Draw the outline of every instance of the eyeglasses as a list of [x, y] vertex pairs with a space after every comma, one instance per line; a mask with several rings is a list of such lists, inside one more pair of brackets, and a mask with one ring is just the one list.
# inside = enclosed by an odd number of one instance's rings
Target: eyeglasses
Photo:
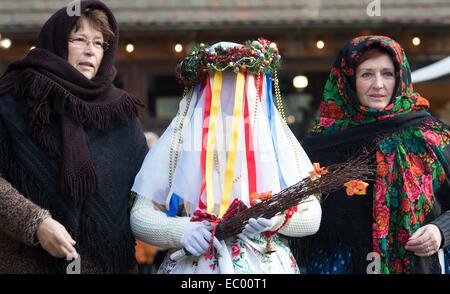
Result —
[[86, 48], [88, 46], [91, 41], [92, 43], [94, 48], [98, 50], [102, 50], [105, 51], [109, 48], [109, 44], [107, 42], [99, 40], [92, 41], [80, 36], [80, 37], [73, 38], [69, 38], [69, 42], [73, 44], [74, 47], [82, 49]]

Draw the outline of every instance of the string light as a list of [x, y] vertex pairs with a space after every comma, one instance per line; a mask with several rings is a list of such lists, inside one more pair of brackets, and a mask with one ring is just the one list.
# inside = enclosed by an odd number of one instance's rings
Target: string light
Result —
[[5, 48], [3, 49], [7, 49], [11, 47], [12, 43], [10, 39], [6, 38], [1, 40], [0, 41], [0, 47]]
[[318, 40], [316, 44], [317, 48], [319, 49], [323, 49], [325, 45], [324, 41], [320, 40]]
[[183, 48], [183, 47], [182, 45], [178, 43], [179, 44], [176, 44], [174, 48], [175, 52], [179, 53], [182, 52]]
[[128, 53], [132, 53], [134, 50], [134, 45], [130, 43], [126, 45], [126, 50]]
[[306, 88], [308, 85], [308, 78], [306, 76], [302, 75], [298, 76], [295, 76], [293, 79], [293, 86], [298, 89]]
[[292, 124], [295, 123], [296, 120], [295, 117], [296, 116], [290, 115], [287, 117], [287, 122], [288, 124]]
[[416, 46], [420, 45], [421, 41], [422, 40], [418, 37], [414, 37], [412, 40], [413, 45]]

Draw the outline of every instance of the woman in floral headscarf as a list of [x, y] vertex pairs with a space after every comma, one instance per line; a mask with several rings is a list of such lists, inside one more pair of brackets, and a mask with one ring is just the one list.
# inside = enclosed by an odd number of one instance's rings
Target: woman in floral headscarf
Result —
[[429, 102], [412, 89], [409, 65], [403, 50], [397, 42], [385, 36], [364, 36], [353, 39], [339, 53], [326, 84], [319, 114], [311, 131], [302, 144], [313, 162], [319, 162], [324, 165], [340, 162], [358, 153], [365, 147], [372, 151], [377, 170], [365, 196], [349, 196], [342, 190], [328, 196], [322, 203], [323, 215], [319, 232], [315, 236], [293, 241], [293, 245], [300, 249], [303, 260], [310, 273], [444, 273], [449, 271], [447, 247], [450, 243], [450, 165], [450, 128], [429, 114]]

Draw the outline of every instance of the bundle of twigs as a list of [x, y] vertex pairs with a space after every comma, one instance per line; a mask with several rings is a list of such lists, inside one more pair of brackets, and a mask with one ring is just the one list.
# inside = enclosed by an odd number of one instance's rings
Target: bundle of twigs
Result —
[[352, 180], [361, 179], [366, 179], [372, 175], [376, 170], [375, 165], [369, 151], [365, 151], [361, 154], [343, 163], [331, 165], [326, 168], [328, 173], [316, 178], [307, 177], [295, 184], [279, 192], [269, 199], [260, 202], [249, 208], [238, 209], [237, 213], [221, 222], [216, 232], [216, 237], [220, 240], [235, 236], [241, 232], [250, 218], [259, 218], [257, 217], [271, 218], [276, 215], [285, 211], [288, 209], [297, 205], [311, 195], [327, 194], [338, 190], [344, 187], [344, 184]]

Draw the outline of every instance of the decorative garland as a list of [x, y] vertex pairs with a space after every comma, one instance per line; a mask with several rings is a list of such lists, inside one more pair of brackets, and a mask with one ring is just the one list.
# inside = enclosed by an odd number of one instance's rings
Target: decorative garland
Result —
[[246, 41], [245, 44], [238, 47], [225, 48], [219, 47], [212, 49], [202, 43], [192, 49], [189, 55], [177, 66], [176, 75], [177, 81], [188, 87], [195, 86], [198, 82], [203, 82], [209, 71], [220, 71], [231, 70], [235, 72], [243, 72], [247, 71], [253, 73], [258, 73], [262, 71], [272, 75], [280, 66], [281, 57], [278, 53], [277, 44], [263, 38], [258, 38], [257, 40], [251, 41]]

